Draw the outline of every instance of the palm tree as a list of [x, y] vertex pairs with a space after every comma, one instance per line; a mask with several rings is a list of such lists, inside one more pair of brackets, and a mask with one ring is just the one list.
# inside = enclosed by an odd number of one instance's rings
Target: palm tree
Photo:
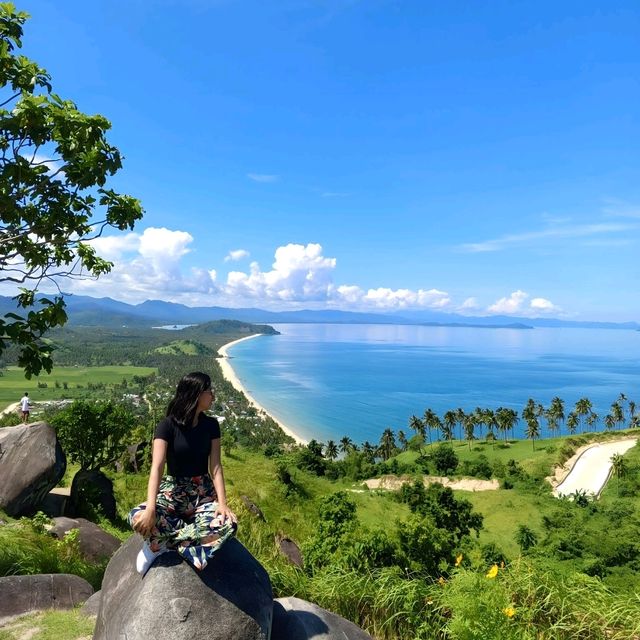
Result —
[[457, 416], [456, 411], [450, 410], [444, 413], [442, 427], [443, 438], [450, 440], [452, 439], [455, 426], [457, 422]]
[[630, 422], [633, 422], [636, 414], [636, 404], [634, 401], [630, 400], [629, 399], [628, 404], [629, 416]]
[[460, 408], [455, 410], [456, 417], [456, 421], [458, 425], [458, 439], [462, 440], [462, 429], [465, 419], [466, 415], [464, 409]]
[[400, 447], [403, 452], [407, 450], [408, 446], [408, 442], [405, 434], [403, 430], [399, 430], [398, 433], [398, 441], [400, 445]]
[[552, 414], [557, 422], [564, 425], [565, 419], [564, 406], [564, 402], [561, 398], [557, 397], [552, 398], [548, 412]]
[[612, 473], [616, 475], [617, 479], [617, 492], [619, 497], [620, 491], [620, 479], [625, 476], [628, 470], [627, 464], [625, 458], [620, 454], [613, 454], [609, 461], [612, 463]]
[[535, 450], [535, 439], [540, 437], [540, 428], [539, 421], [537, 415], [534, 415], [527, 419], [526, 418], [527, 426], [526, 433], [526, 437], [532, 440], [533, 449]]
[[500, 407], [495, 411], [498, 429], [504, 433], [505, 443], [507, 440], [509, 430], [513, 430], [518, 421], [518, 414], [514, 409], [508, 408]]
[[432, 446], [432, 440], [431, 431], [438, 428], [439, 419], [436, 413], [431, 409], [427, 408], [423, 415], [423, 422], [425, 427], [428, 432], [429, 436], [429, 442]]
[[333, 440], [329, 440], [326, 445], [324, 454], [327, 459], [333, 460], [337, 457], [339, 452], [336, 444]]
[[382, 456], [385, 461], [389, 459], [393, 454], [396, 448], [395, 437], [393, 432], [390, 428], [386, 428], [381, 436], [380, 445], [380, 449]]
[[416, 416], [412, 415], [409, 422], [409, 427], [417, 434], [415, 435], [420, 435], [422, 439], [422, 443], [424, 444], [426, 432], [425, 426], [422, 420]]
[[612, 414], [607, 414], [604, 419], [604, 424], [606, 429], [609, 430], [613, 430], [615, 427], [616, 423], [615, 419]]
[[573, 411], [568, 414], [567, 419], [567, 426], [570, 434], [575, 434], [579, 424], [579, 420], [577, 414]]
[[472, 413], [465, 416], [464, 425], [465, 438], [468, 442], [469, 450], [471, 450], [471, 442], [476, 439], [475, 436], [474, 431], [476, 424], [476, 417], [474, 413]]
[[618, 401], [614, 401], [611, 406], [611, 414], [613, 418], [617, 428], [624, 423], [624, 411], [622, 405]]
[[580, 427], [580, 431], [582, 431], [582, 418], [587, 415], [592, 411], [592, 405], [591, 401], [587, 397], [583, 397], [576, 402], [574, 410], [577, 416]]
[[340, 451], [345, 454], [345, 455], [354, 450], [354, 444], [352, 440], [347, 436], [343, 436], [340, 441]]
[[[593, 430], [594, 425], [596, 425], [599, 417], [597, 413], [591, 411], [588, 415], [586, 419], [586, 423], [591, 431], [592, 430]], [[596, 428], [595, 430], [597, 430], [597, 426]]]
[[367, 441], [365, 441], [362, 445], [361, 449], [364, 456], [367, 461], [373, 464], [375, 460], [376, 448], [372, 444]]

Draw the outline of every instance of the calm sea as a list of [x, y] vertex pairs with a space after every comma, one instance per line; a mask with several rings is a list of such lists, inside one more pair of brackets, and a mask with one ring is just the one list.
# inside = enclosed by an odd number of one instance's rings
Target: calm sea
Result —
[[[358, 444], [366, 440], [376, 443], [385, 428], [402, 429], [409, 435], [408, 422], [412, 414], [421, 416], [428, 407], [442, 415], [448, 409], [507, 406], [520, 411], [530, 396], [546, 406], [555, 395], [566, 401], [566, 414], [581, 396], [590, 398], [597, 413], [603, 417], [621, 392], [640, 406], [640, 332], [627, 330], [559, 329], [501, 329], [376, 325], [284, 324], [275, 326], [282, 335], [260, 337], [239, 343], [230, 350], [234, 370], [247, 389], [266, 409], [306, 439], [338, 440], [346, 434]], [[523, 435], [521, 425], [515, 435]]]

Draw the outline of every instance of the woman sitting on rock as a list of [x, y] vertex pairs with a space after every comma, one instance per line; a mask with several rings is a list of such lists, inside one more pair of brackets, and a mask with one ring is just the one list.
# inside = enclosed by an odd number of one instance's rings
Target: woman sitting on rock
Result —
[[[227, 505], [224, 479], [220, 453], [220, 428], [216, 419], [205, 414], [210, 408], [214, 398], [210, 377], [203, 373], [196, 372], [185, 375], [180, 381], [174, 397], [168, 405], [166, 417], [156, 427], [153, 440], [152, 459], [146, 502], [134, 508], [129, 515], [129, 521], [135, 531], [146, 538], [137, 559], [137, 569], [143, 576], [159, 554], [173, 549], [197, 569], [202, 570], [212, 556], [237, 529], [237, 518]], [[163, 476], [166, 461], [168, 475]]]

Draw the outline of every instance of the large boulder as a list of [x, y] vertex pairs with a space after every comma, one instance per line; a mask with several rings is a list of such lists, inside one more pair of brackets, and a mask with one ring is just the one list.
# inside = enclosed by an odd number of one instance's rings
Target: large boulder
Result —
[[271, 640], [372, 640], [372, 637], [353, 623], [312, 603], [293, 597], [281, 598], [274, 601], [273, 622]]
[[53, 526], [49, 532], [55, 537], [62, 540], [68, 532], [78, 529], [78, 534], [79, 548], [81, 553], [86, 559], [94, 562], [110, 558], [119, 547], [121, 543], [119, 539], [112, 535], [106, 532], [97, 525], [83, 518], [73, 519], [65, 517], [57, 517], [53, 519]]
[[42, 575], [24, 575], [0, 577], [0, 618], [9, 617], [33, 611], [52, 609], [72, 609], [77, 605], [86, 601], [93, 593], [93, 588], [87, 581], [77, 576], [69, 574], [44, 574]]
[[37, 422], [27, 425], [20, 425], [0, 429], [0, 508], [12, 516], [29, 515], [36, 511], [39, 505], [47, 494], [62, 478], [66, 469], [66, 457], [57, 439], [54, 429], [46, 422]]
[[65, 507], [65, 516], [72, 518], [83, 517], [90, 519], [100, 512], [110, 520], [114, 520], [116, 516], [116, 501], [114, 495], [112, 482], [100, 469], [90, 470], [84, 470], [80, 469], [73, 478], [70, 495]]
[[174, 551], [160, 555], [143, 578], [136, 571], [134, 562], [143, 542], [138, 535], [133, 535], [115, 554], [108, 565], [103, 579], [101, 603], [93, 640], [111, 640], [125, 637], [129, 640], [201, 640], [267, 640], [270, 636], [273, 606], [271, 585], [267, 573], [254, 557], [234, 538], [229, 540], [215, 555], [203, 571], [197, 572]]

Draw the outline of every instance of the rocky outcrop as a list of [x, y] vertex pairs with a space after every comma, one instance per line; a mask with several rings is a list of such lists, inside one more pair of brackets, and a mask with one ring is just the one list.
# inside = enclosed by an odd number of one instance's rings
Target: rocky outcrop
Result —
[[82, 555], [88, 560], [93, 562], [103, 560], [111, 557], [120, 546], [120, 540], [102, 529], [97, 525], [83, 518], [73, 519], [65, 517], [57, 517], [53, 519], [53, 526], [50, 532], [53, 536], [59, 539], [63, 539], [68, 532], [77, 529], [78, 533], [79, 548]]
[[62, 478], [66, 469], [66, 458], [52, 427], [43, 421], [26, 425], [21, 425], [0, 429], [0, 508], [12, 516], [28, 515], [34, 512], [47, 494]]
[[97, 513], [101, 513], [110, 520], [116, 519], [116, 503], [113, 491], [113, 483], [104, 473], [97, 470], [80, 470], [73, 478], [70, 495], [65, 508], [65, 516], [73, 518], [80, 517], [92, 518]]
[[312, 603], [293, 597], [281, 598], [274, 601], [273, 622], [271, 640], [372, 640], [371, 636], [349, 621]]
[[67, 574], [45, 574], [43, 575], [32, 575], [0, 577], [0, 618], [9, 617], [33, 611], [52, 609], [70, 609], [81, 603], [85, 602], [93, 593], [93, 588], [88, 582], [78, 576]]
[[106, 570], [102, 585], [102, 596], [93, 640], [108, 640], [125, 637], [129, 640], [184, 640], [267, 640], [270, 636], [273, 606], [271, 585], [266, 571], [236, 539], [229, 540], [213, 558], [202, 572], [197, 572], [173, 551], [160, 555], [143, 579], [135, 570], [135, 560], [142, 543], [141, 537], [135, 535], [125, 542], [112, 558]]

